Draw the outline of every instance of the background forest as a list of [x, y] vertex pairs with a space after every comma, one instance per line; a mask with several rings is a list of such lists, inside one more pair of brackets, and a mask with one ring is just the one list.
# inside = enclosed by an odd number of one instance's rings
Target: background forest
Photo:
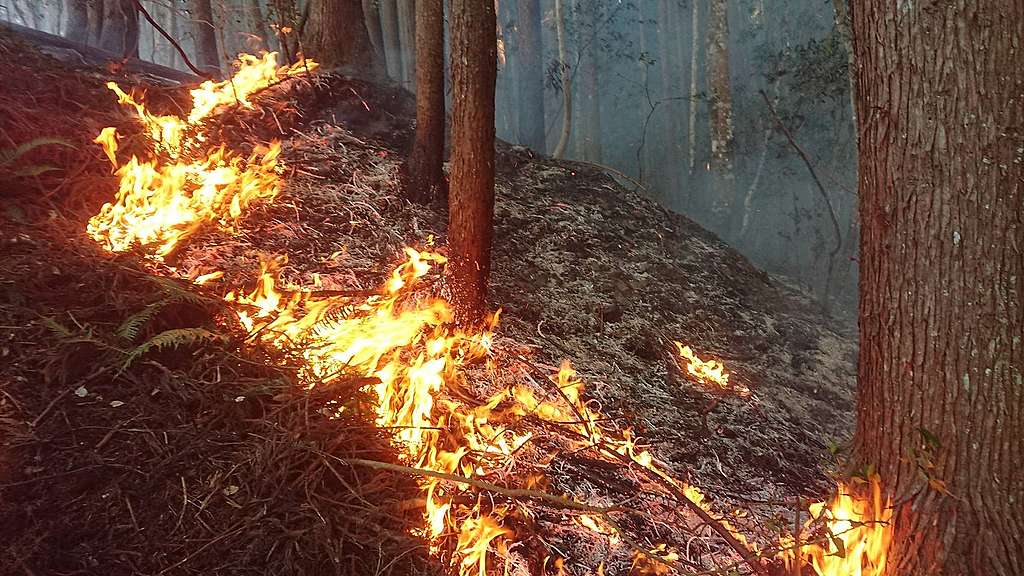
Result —
[[[801, 1], [796, 2], [656, 0], [500, 0], [496, 127], [500, 138], [547, 154], [604, 165], [669, 209], [686, 214], [727, 241], [764, 269], [803, 284], [838, 313], [854, 312], [857, 281], [856, 152], [849, 78], [850, 38], [845, 2]], [[173, 36], [192, 62], [205, 70], [227, 72], [234, 54], [266, 50], [317, 52], [320, 12], [297, 0], [145, 0], [141, 3], [156, 23]], [[6, 0], [0, 4], [0, 18], [168, 66], [188, 70], [177, 49], [144, 18], [137, 20], [116, 1], [54, 0]], [[373, 47], [391, 80], [415, 91], [413, 0], [364, 0], [363, 7]], [[138, 47], [132, 46], [133, 26], [138, 28]]]

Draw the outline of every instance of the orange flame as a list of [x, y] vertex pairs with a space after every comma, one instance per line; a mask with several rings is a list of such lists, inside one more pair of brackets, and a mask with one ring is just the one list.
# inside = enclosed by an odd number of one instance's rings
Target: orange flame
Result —
[[[892, 519], [891, 500], [882, 505], [880, 482], [876, 474], [870, 480], [871, 500], [853, 496], [848, 486], [839, 482], [837, 496], [827, 505], [823, 502], [813, 504], [809, 507], [811, 518], [804, 527], [812, 529], [815, 524], [824, 522], [825, 540], [801, 546], [796, 550], [787, 550], [780, 554], [787, 566], [792, 567], [797, 561], [811, 565], [820, 576], [880, 576], [885, 573], [888, 550], [892, 537]], [[784, 544], [793, 544], [791, 539]]]
[[716, 384], [721, 389], [733, 391], [744, 397], [750, 395], [750, 390], [743, 386], [735, 383], [730, 384], [730, 376], [721, 362], [714, 360], [703, 360], [696, 355], [688, 345], [684, 345], [679, 342], [673, 342], [677, 349], [680, 357], [684, 361], [687, 373], [702, 383]]

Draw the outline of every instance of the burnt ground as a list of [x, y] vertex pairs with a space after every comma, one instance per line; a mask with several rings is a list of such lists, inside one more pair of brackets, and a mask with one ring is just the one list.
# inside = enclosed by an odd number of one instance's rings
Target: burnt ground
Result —
[[[3, 106], [18, 113], [2, 120], [3, 148], [40, 135], [55, 135], [76, 145], [18, 160], [50, 163], [61, 170], [27, 178], [3, 177], [0, 276], [0, 524], [10, 536], [0, 556], [0, 573], [210, 574], [436, 573], [425, 548], [404, 530], [416, 522], [416, 487], [408, 477], [338, 465], [347, 455], [394, 461], [387, 440], [358, 409], [361, 382], [308, 394], [295, 385], [296, 359], [246, 345], [223, 327], [218, 284], [200, 289], [153, 275], [193, 276], [220, 269], [230, 278], [254, 278], [261, 254], [289, 254], [283, 278], [298, 287], [310, 287], [317, 272], [321, 289], [375, 289], [400, 257], [402, 245], [423, 246], [431, 234], [444, 244], [445, 207], [412, 205], [402, 199], [397, 177], [411, 134], [412, 101], [406, 93], [333, 75], [269, 89], [256, 110], [225, 114], [218, 135], [242, 151], [254, 141], [282, 137], [287, 168], [284, 192], [270, 205], [255, 207], [234, 233], [205, 230], [173, 257], [173, 272], [144, 261], [139, 254], [106, 255], [84, 235], [84, 223], [117, 187], [100, 150], [89, 142], [103, 125], [131, 126], [103, 85], [116, 70], [88, 71], [68, 66], [3, 39]], [[721, 510], [746, 509], [752, 537], [768, 542], [793, 496], [821, 496], [828, 488], [829, 446], [847, 437], [852, 423], [855, 343], [852, 328], [822, 316], [816, 304], [800, 291], [754, 268], [745, 258], [683, 216], [670, 214], [597, 167], [536, 157], [528, 150], [499, 144], [492, 304], [504, 310], [496, 347], [510, 369], [500, 376], [477, 375], [481, 394], [532, 371], [539, 380], [567, 357], [587, 381], [587, 395], [620, 429], [629, 425], [676, 475], [701, 488]], [[572, 573], [586, 573], [607, 558], [608, 575], [629, 573], [628, 555], [560, 526], [558, 511], [539, 511], [530, 534], [514, 552], [537, 574], [544, 554], [562, 555]], [[550, 489], [609, 503], [650, 490], [649, 481], [588, 456], [560, 451], [548, 466]], [[750, 398], [716, 394], [682, 376], [674, 359], [671, 339], [724, 362], [733, 379], [753, 391]], [[644, 545], [698, 538], [689, 557], [699, 567], [704, 557], [729, 554], [706, 530], [690, 531], [667, 511], [664, 527], [628, 517], [626, 525]], [[129, 366], [110, 360], [167, 329], [190, 330], [180, 345], [141, 351]], [[183, 92], [140, 77], [121, 80], [148, 87], [151, 100], [174, 110]], [[353, 407], [346, 419], [327, 418], [323, 407], [340, 404]], [[123, 334], [129, 319], [140, 325], [139, 334]]]

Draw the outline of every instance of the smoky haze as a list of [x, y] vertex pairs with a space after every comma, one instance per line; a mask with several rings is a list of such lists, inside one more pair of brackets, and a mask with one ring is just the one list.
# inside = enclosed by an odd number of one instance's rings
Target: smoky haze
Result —
[[[800, 284], [839, 313], [855, 310], [857, 289], [856, 147], [849, 70], [850, 45], [845, 2], [734, 0], [498, 0], [499, 64], [496, 101], [496, 129], [501, 139], [614, 169], [625, 187], [641, 186], [648, 196], [670, 210], [686, 215], [708, 228], [768, 272]], [[211, 4], [222, 69], [227, 70], [230, 54], [280, 48], [281, 34], [303, 20], [304, 3], [256, 0], [214, 0]], [[370, 31], [393, 79], [415, 90], [411, 10], [404, 2], [367, 0], [363, 8], [379, 12], [380, 29]], [[81, 0], [0, 0], [0, 19], [68, 37], [70, 13]], [[193, 2], [142, 1], [149, 14], [175, 39], [193, 62], [196, 58]], [[184, 70], [185, 64], [172, 45], [140, 17], [137, 53], [141, 59]], [[98, 45], [96, 29], [75, 39]], [[571, 122], [564, 121], [568, 103]]]

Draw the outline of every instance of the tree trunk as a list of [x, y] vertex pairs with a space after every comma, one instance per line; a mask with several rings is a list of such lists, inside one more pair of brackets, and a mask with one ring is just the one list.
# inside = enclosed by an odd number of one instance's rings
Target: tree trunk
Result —
[[388, 74], [395, 82], [402, 82], [405, 74], [403, 67], [404, 63], [400, 38], [397, 0], [380, 0], [380, 9], [382, 38]]
[[520, 110], [519, 119], [519, 143], [541, 153], [546, 152], [544, 100], [544, 69], [542, 53], [541, 18], [539, 0], [516, 0], [518, 7], [517, 37], [518, 56], [517, 54], [519, 101]]
[[66, 24], [64, 36], [69, 39], [84, 44], [89, 44], [89, 29], [88, 6], [89, 0], [65, 0], [65, 4]]
[[212, 8], [210, 0], [189, 0], [190, 17], [192, 24], [197, 67], [205, 72], [218, 76], [220, 75], [220, 61]]
[[490, 264], [490, 251], [493, 232], [495, 132], [494, 103], [496, 72], [496, 21], [493, 0], [451, 0], [450, 9], [451, 64], [453, 92], [451, 179], [449, 198], [449, 224], [448, 233], [449, 259], [445, 273], [456, 322], [463, 326], [477, 325], [484, 320]]
[[689, 174], [692, 178], [695, 172], [696, 150], [696, 121], [698, 108], [696, 98], [699, 85], [699, 73], [700, 21], [699, 2], [695, 1], [691, 5], [691, 51], [690, 74], [690, 90], [688, 106], [688, 149], [687, 153], [689, 165]]
[[863, 0], [854, 11], [860, 168], [861, 264], [859, 387], [854, 457], [859, 464], [872, 465], [896, 503], [887, 576], [1024, 575], [1024, 413], [1024, 205], [1024, 105], [1024, 73], [1020, 50], [1024, 43], [1024, 4], [1017, 0], [951, 0], [940, 3]]
[[[168, 31], [170, 36], [180, 42], [179, 25], [179, 16], [177, 6], [173, 5], [168, 7]], [[176, 68], [183, 65], [181, 54], [168, 42], [167, 49], [169, 67]]]
[[398, 13], [400, 53], [403, 63], [402, 69], [403, 73], [402, 81], [405, 87], [411, 91], [415, 90], [416, 68], [416, 40], [415, 23], [416, 19], [415, 8], [413, 0], [398, 0], [397, 9]]
[[139, 29], [138, 12], [132, 0], [107, 0], [103, 3], [102, 30], [99, 37], [98, 46], [103, 49], [127, 57], [138, 57]]
[[707, 51], [708, 86], [710, 91], [711, 109], [710, 129], [711, 137], [711, 150], [710, 167], [712, 183], [712, 196], [710, 203], [709, 223], [718, 234], [725, 236], [731, 231], [735, 207], [735, 181], [733, 169], [733, 126], [728, 44], [728, 4], [726, 0], [711, 0], [708, 26]]
[[416, 4], [416, 63], [417, 82], [416, 99], [417, 104], [415, 140], [409, 162], [407, 189], [407, 195], [413, 202], [428, 202], [434, 198], [437, 185], [441, 182], [445, 132], [444, 37], [444, 21], [443, 0], [418, 0]]
[[309, 31], [309, 42], [314, 46], [306, 46], [314, 58], [327, 68], [340, 68], [346, 73], [369, 79], [379, 79], [384, 77], [383, 63], [379, 61], [370, 41], [365, 22], [361, 0], [319, 0], [310, 18], [316, 22], [316, 29]]
[[662, 197], [669, 207], [679, 192], [682, 161], [683, 142], [681, 118], [678, 102], [671, 99], [679, 97], [682, 93], [679, 70], [680, 63], [674, 59], [677, 30], [673, 29], [676, 22], [674, 6], [676, 0], [658, 0], [658, 39], [659, 51], [658, 64], [662, 81], [661, 108], [657, 113], [660, 119], [655, 125], [659, 127], [659, 138], [665, 186]]
[[564, 155], [572, 130], [572, 90], [571, 69], [566, 45], [565, 18], [562, 7], [562, 0], [554, 0], [554, 14], [557, 42], [562, 95], [563, 99], [562, 124], [559, 139], [552, 154], [556, 158], [560, 158]]
[[380, 62], [385, 62], [385, 54], [381, 26], [381, 18], [379, 0], [362, 0], [365, 23], [370, 41], [373, 47], [377, 57]]
[[102, 32], [104, 17], [104, 0], [87, 0], [88, 36], [90, 45], [98, 46]]
[[579, 37], [577, 43], [580, 51], [579, 78], [580, 89], [576, 91], [580, 106], [578, 117], [580, 121], [577, 131], [581, 141], [581, 157], [585, 160], [602, 163], [601, 120], [600, 102], [599, 67], [598, 57], [596, 8], [592, 5], [583, 5], [580, 9]]
[[254, 51], [270, 49], [270, 38], [259, 0], [245, 0], [244, 8], [245, 12], [246, 28], [253, 36], [253, 42], [247, 42], [247, 45], [256, 44]]

